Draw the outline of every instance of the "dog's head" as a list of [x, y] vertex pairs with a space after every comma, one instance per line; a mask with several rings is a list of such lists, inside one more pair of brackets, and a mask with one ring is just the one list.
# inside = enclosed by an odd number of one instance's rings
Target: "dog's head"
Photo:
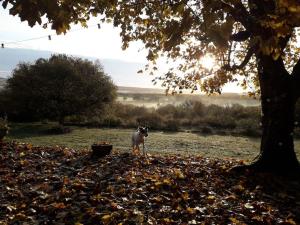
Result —
[[148, 127], [138, 127], [138, 131], [144, 136], [147, 137], [148, 135]]

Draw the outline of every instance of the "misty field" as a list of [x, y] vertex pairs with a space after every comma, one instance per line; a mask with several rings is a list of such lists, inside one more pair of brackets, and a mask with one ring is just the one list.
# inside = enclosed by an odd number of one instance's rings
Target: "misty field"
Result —
[[[255, 99], [248, 96], [234, 93], [224, 93], [221, 95], [201, 95], [197, 94], [193, 95], [189, 94], [177, 95], [167, 95], [163, 93], [149, 93], [147, 89], [144, 90], [141, 88], [138, 90], [143, 93], [134, 93], [135, 89], [131, 88], [124, 89], [124, 87], [119, 87], [119, 89], [117, 101], [124, 104], [128, 104], [150, 108], [152, 107], [155, 108], [163, 106], [170, 104], [176, 106], [182, 104], [187, 101], [201, 101], [205, 105], [209, 105], [213, 104], [218, 105], [223, 107], [230, 106], [237, 104], [246, 107], [257, 106], [261, 105], [258, 99]], [[164, 92], [161, 89], [160, 92]]]
[[[179, 154], [190, 155], [198, 154], [204, 156], [222, 158], [236, 158], [246, 160], [251, 160], [259, 153], [260, 139], [256, 138], [214, 135], [202, 135], [194, 133], [182, 132], [176, 132], [172, 133], [155, 131], [150, 131], [146, 141], [146, 145], [148, 152], [158, 154]], [[132, 129], [85, 128], [77, 127], [72, 127], [73, 131], [71, 133], [59, 135], [50, 135], [45, 133], [44, 131], [47, 125], [39, 124], [14, 124], [6, 140], [14, 140], [25, 143], [32, 143], [33, 145], [46, 146], [53, 146], [57, 145], [77, 149], [87, 149], [95, 142], [107, 141], [113, 144], [114, 149], [122, 151], [130, 151], [130, 144]], [[295, 140], [295, 147], [299, 159], [300, 157], [300, 140]]]

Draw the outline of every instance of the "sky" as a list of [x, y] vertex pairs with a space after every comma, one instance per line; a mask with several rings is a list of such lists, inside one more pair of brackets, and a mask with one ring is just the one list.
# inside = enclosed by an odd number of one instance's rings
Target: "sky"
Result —
[[[128, 49], [127, 48], [124, 52], [121, 47], [121, 39], [119, 35], [120, 30], [118, 28], [114, 28], [111, 24], [105, 24], [101, 23], [101, 29], [98, 29], [96, 17], [88, 22], [89, 28], [83, 28], [79, 25], [75, 26], [66, 34], [56, 35], [55, 31], [48, 29], [43, 29], [41, 26], [37, 25], [32, 28], [28, 26], [27, 22], [21, 22], [19, 18], [20, 17], [9, 15], [8, 11], [0, 7], [0, 43], [4, 43], [6, 48], [21, 48], [39, 50], [44, 50], [67, 54], [94, 57], [101, 59], [114, 59], [128, 62], [147, 63], [146, 57], [147, 53], [142, 43], [138, 42], [131, 43]], [[152, 86], [151, 80], [152, 78], [137, 78], [138, 81], [137, 86], [143, 85], [143, 87], [153, 87], [157, 88], [160, 86]], [[229, 84], [224, 89], [225, 92], [240, 92], [242, 89], [237, 88], [235, 84]], [[166, 65], [160, 65], [164, 71], [166, 70]], [[51, 35], [51, 40], [48, 39], [48, 35]]]
[[[37, 25], [32, 28], [27, 25], [27, 22], [21, 22], [19, 18], [20, 17], [9, 15], [8, 11], [0, 7], [0, 41], [8, 44], [4, 46], [12, 48], [23, 48], [39, 50], [46, 50], [63, 53], [77, 55], [90, 56], [100, 58], [104, 58], [117, 59], [132, 62], [146, 62], [146, 52], [143, 48], [142, 44], [136, 43], [132, 43], [127, 50], [122, 51], [121, 46], [121, 39], [119, 35], [120, 30], [114, 27], [110, 24], [101, 24], [101, 29], [98, 29], [97, 24], [97, 19], [92, 19], [88, 24], [90, 28], [82, 28], [80, 25], [72, 26], [71, 31], [64, 35], [56, 35], [55, 31], [48, 29], [47, 30]], [[29, 41], [19, 42], [19, 41], [42, 37], [44, 38]], [[48, 38], [48, 35], [51, 35], [51, 42]], [[14, 42], [15, 41], [19, 43], [8, 43], [10, 42]]]

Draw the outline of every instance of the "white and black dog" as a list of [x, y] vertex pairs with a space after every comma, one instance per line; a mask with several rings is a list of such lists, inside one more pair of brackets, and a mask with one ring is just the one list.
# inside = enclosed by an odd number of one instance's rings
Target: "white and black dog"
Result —
[[138, 152], [140, 152], [140, 148], [139, 145], [142, 144], [143, 144], [143, 153], [145, 156], [145, 137], [149, 136], [148, 135], [148, 127], [138, 127], [138, 128], [132, 135], [132, 150], [134, 153], [134, 150], [138, 150]]

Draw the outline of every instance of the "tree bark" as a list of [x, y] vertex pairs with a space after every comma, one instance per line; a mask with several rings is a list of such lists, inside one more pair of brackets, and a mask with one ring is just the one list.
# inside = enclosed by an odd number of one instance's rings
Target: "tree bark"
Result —
[[257, 55], [258, 66], [258, 72], [261, 91], [262, 123], [262, 133], [260, 154], [256, 162], [251, 165], [255, 170], [283, 173], [294, 171], [299, 171], [299, 164], [294, 149], [293, 137], [295, 105], [297, 98], [295, 98], [292, 87], [292, 81], [291, 77], [285, 68], [282, 59], [273, 60], [271, 56]]

